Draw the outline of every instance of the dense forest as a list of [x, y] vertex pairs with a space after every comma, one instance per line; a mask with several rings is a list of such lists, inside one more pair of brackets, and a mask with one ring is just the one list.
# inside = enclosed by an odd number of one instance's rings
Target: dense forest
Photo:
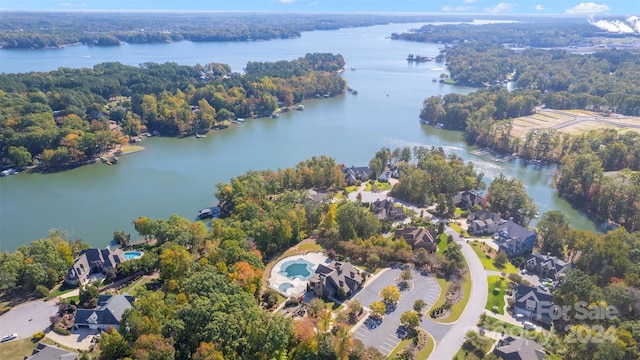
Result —
[[510, 44], [516, 46], [545, 47], [557, 47], [581, 44], [589, 44], [592, 37], [603, 35], [600, 30], [582, 18], [564, 18], [560, 20], [556, 19], [528, 18], [518, 22], [497, 23], [480, 25], [472, 24], [451, 24], [427, 25], [409, 32], [400, 34], [395, 33], [390, 36], [394, 39], [434, 43], [444, 43], [449, 44], [467, 41], [472, 42], [489, 42], [493, 44]]
[[[96, 46], [116, 46], [124, 43], [161, 43], [187, 40], [197, 42], [269, 40], [299, 37], [302, 31], [327, 30], [334, 30], [347, 27], [357, 27], [396, 23], [436, 21], [438, 18], [432, 15], [413, 15], [335, 14], [315, 15], [299, 13], [272, 13], [268, 14], [252, 13], [159, 13], [140, 13], [76, 12], [70, 17], [68, 13], [56, 12], [3, 12], [0, 27], [0, 45], [3, 49], [22, 48], [37, 48], [57, 47], [79, 43]], [[458, 16], [454, 19], [461, 21], [471, 21], [470, 17]]]
[[[354, 301], [332, 315], [324, 303], [309, 305], [309, 316], [296, 320], [262, 309], [273, 309], [278, 300], [273, 291], [265, 288], [262, 282], [265, 265], [275, 254], [311, 235], [318, 235], [318, 242], [334, 257], [349, 257], [354, 264], [374, 269], [391, 261], [412, 262], [419, 266], [427, 266], [436, 274], [460, 274], [462, 256], [455, 244], [449, 244], [443, 254], [430, 254], [423, 249], [414, 252], [403, 240], [393, 240], [380, 235], [385, 225], [376, 219], [366, 204], [357, 201], [317, 202], [307, 197], [307, 188], [325, 189], [331, 197], [342, 192], [345, 185], [340, 166], [331, 158], [320, 156], [301, 162], [294, 168], [250, 172], [219, 184], [217, 193], [225, 209], [223, 217], [213, 220], [211, 227], [174, 215], [167, 219], [138, 218], [134, 227], [144, 239], [145, 256], [121, 264], [114, 273], [107, 274], [112, 280], [138, 272], [159, 274], [159, 280], [137, 291], [133, 309], [125, 312], [120, 332], [113, 330], [103, 334], [99, 343], [102, 359], [247, 359], [385, 359], [376, 349], [366, 348], [347, 331], [364, 305]], [[565, 359], [590, 358], [590, 354], [609, 354], [611, 359], [634, 358], [638, 356], [640, 296], [640, 269], [639, 265], [640, 232], [630, 233], [622, 228], [603, 235], [571, 229], [567, 218], [559, 212], [548, 212], [538, 222], [538, 250], [575, 262], [576, 266], [553, 293], [555, 304], [570, 305], [582, 300], [591, 306], [615, 306], [618, 311], [615, 319], [581, 319], [572, 314], [556, 321], [553, 334], [540, 339], [546, 350]], [[44, 297], [61, 278], [76, 254], [87, 246], [78, 240], [70, 241], [63, 232], [52, 232], [49, 237], [36, 241], [13, 252], [0, 254], [0, 291], [33, 293]], [[390, 150], [382, 148], [371, 161], [383, 159], [409, 166], [414, 156], [418, 163], [435, 163], [441, 151], [423, 148]], [[499, 198], [525, 188], [506, 179], [496, 179], [500, 183], [491, 185], [491, 200], [498, 206]], [[66, 304], [72, 307], [93, 307], [92, 286], [81, 290], [79, 303]], [[601, 342], [575, 342], [577, 331], [596, 331], [591, 336], [609, 336]], [[407, 181], [409, 175], [400, 177], [400, 183]], [[604, 332], [598, 333], [594, 326], [601, 326]]]
[[[344, 93], [347, 83], [335, 72], [344, 66], [342, 55], [324, 54], [309, 54], [298, 59], [273, 63], [249, 63], [245, 74], [233, 73], [228, 65], [212, 63], [204, 65], [184, 66], [173, 63], [158, 64], [146, 63], [136, 67], [113, 63], [98, 64], [91, 69], [62, 68], [46, 73], [0, 74], [0, 158], [3, 165], [21, 167], [34, 163], [47, 168], [81, 164], [145, 131], [156, 131], [165, 136], [174, 136], [201, 133], [223, 125], [224, 121], [239, 117], [268, 116], [280, 107], [286, 107], [319, 94], [333, 96]], [[121, 131], [110, 129], [110, 120], [117, 124]]]

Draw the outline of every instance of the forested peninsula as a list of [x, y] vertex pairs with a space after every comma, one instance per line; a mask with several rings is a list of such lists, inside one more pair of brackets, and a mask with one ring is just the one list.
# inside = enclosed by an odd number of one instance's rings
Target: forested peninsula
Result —
[[[563, 42], [573, 36], [588, 37], [581, 42], [592, 44], [588, 28], [555, 22], [526, 28], [521, 24], [499, 24], [452, 27], [452, 33], [468, 30], [461, 38], [470, 40], [455, 43], [441, 50], [440, 59], [445, 61], [450, 73], [442, 76], [444, 82], [483, 88], [468, 95], [452, 94], [425, 99], [420, 115], [423, 122], [465, 132], [468, 143], [488, 147], [509, 156], [518, 156], [526, 160], [561, 163], [563, 167], [555, 179], [559, 193], [573, 204], [603, 221], [614, 221], [632, 230], [640, 228], [640, 140], [640, 60], [638, 49], [601, 49], [589, 54], [572, 53], [569, 49], [540, 49], [527, 46], [564, 46], [578, 42]], [[399, 39], [422, 41], [448, 41], [446, 27], [427, 26], [418, 31], [394, 36]], [[551, 37], [546, 41], [544, 35], [554, 31], [567, 35]], [[524, 45], [528, 48], [514, 49], [504, 43]], [[513, 91], [506, 90], [506, 82], [512, 83]], [[564, 113], [554, 113], [554, 110], [568, 110]]]
[[46, 73], [0, 74], [0, 158], [4, 166], [24, 167], [33, 164], [38, 165], [40, 169], [53, 169], [84, 164], [120, 144], [125, 144], [142, 132], [156, 132], [164, 136], [180, 136], [206, 133], [211, 129], [224, 128], [228, 120], [256, 116], [268, 116], [278, 109], [287, 107], [318, 95], [334, 96], [345, 92], [347, 82], [337, 73], [346, 63], [341, 55], [315, 53], [290, 61], [280, 61], [271, 63], [248, 62], [244, 74], [233, 72], [228, 65], [214, 63], [202, 65], [186, 66], [170, 63], [160, 64], [146, 63], [136, 67], [113, 63], [98, 64], [91, 69], [62, 68]]
[[[118, 46], [122, 43], [138, 44], [143, 43], [161, 43], [181, 41], [206, 42], [223, 41], [250, 41], [295, 38], [300, 37], [302, 31], [327, 30], [334, 30], [347, 27], [360, 27], [392, 23], [423, 22], [442, 20], [445, 18], [432, 15], [327, 14], [321, 16], [301, 13], [218, 13], [214, 12], [186, 13], [128, 13], [76, 12], [72, 14], [61, 12], [2, 12], [3, 21], [0, 25], [0, 46], [4, 49], [22, 48], [27, 49], [55, 48], [69, 45]], [[448, 16], [446, 21], [471, 21], [471, 17], [458, 16], [454, 17]]]

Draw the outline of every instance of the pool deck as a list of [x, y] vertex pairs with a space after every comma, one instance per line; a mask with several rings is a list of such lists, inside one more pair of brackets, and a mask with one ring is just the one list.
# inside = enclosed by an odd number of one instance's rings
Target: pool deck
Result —
[[[291, 279], [284, 275], [282, 275], [283, 270], [283, 265], [293, 260], [302, 259], [307, 261], [312, 264], [312, 272], [316, 270], [319, 264], [326, 264], [332, 261], [323, 254], [319, 252], [310, 252], [310, 253], [291, 256], [282, 259], [276, 263], [272, 269], [269, 279], [269, 287], [288, 297], [293, 297], [301, 295], [306, 291], [308, 280], [302, 280], [298, 278]], [[284, 292], [280, 291], [280, 286], [287, 283], [294, 285]]]

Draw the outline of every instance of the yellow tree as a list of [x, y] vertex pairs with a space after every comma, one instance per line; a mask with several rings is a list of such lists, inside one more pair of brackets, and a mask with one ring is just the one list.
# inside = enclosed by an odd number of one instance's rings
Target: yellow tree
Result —
[[382, 298], [385, 303], [390, 304], [396, 303], [399, 301], [400, 297], [400, 293], [399, 288], [395, 285], [390, 285], [382, 289], [380, 294]]

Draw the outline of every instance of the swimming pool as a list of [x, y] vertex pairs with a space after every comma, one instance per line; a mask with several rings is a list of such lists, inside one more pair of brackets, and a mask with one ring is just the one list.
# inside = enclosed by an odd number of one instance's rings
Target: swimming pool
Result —
[[296, 259], [288, 261], [282, 264], [280, 273], [290, 279], [299, 279], [305, 281], [311, 278], [314, 272], [313, 269], [313, 264], [310, 262], [301, 258]]
[[144, 254], [140, 251], [125, 251], [124, 254], [126, 260], [130, 260], [138, 258], [142, 256]]

